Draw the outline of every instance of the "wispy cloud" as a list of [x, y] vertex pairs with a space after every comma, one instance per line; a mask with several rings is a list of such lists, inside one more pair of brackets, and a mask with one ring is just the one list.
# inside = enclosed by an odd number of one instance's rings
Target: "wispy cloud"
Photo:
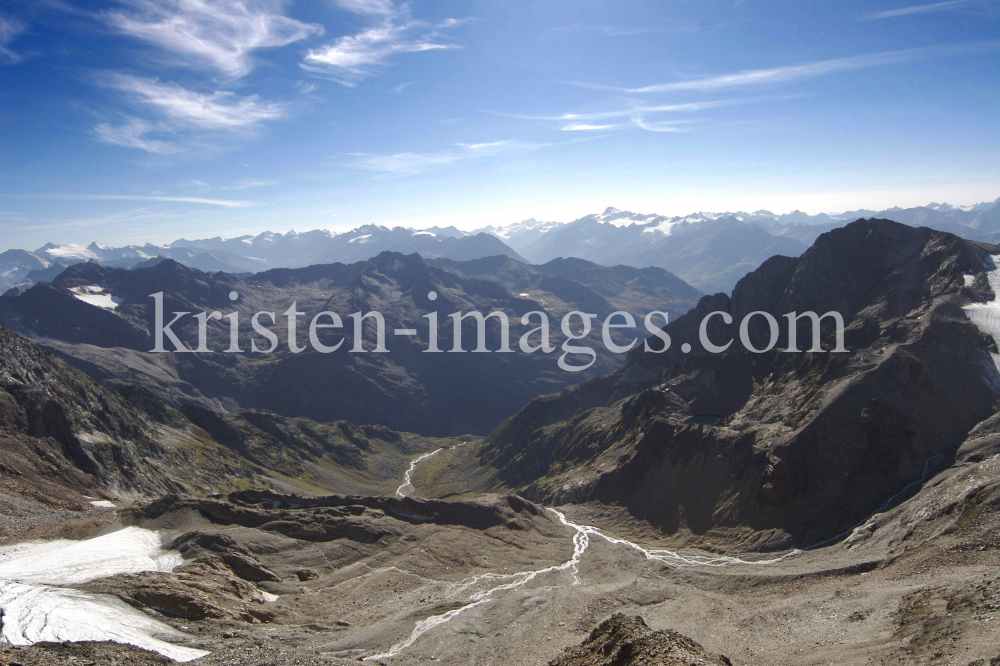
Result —
[[172, 202], [177, 203], [192, 203], [234, 208], [240, 208], [250, 206], [250, 202], [243, 201], [223, 200], [193, 197], [129, 195], [109, 194], [48, 194], [39, 196], [49, 199], [78, 200], [138, 201]]
[[240, 97], [231, 92], [223, 91], [200, 93], [171, 84], [161, 83], [156, 80], [121, 74], [112, 74], [101, 77], [101, 82], [126, 94], [130, 100], [159, 114], [175, 128], [189, 128], [215, 130], [249, 130], [263, 122], [284, 117], [288, 111], [285, 104], [262, 101], [255, 95]]
[[469, 144], [461, 143], [446, 151], [424, 153], [406, 152], [383, 155], [358, 153], [350, 154], [353, 159], [351, 166], [362, 170], [383, 173], [419, 172], [435, 167], [445, 166], [465, 161], [480, 159], [512, 151], [529, 151], [548, 146], [552, 144], [535, 144], [512, 140]]
[[597, 121], [601, 120], [659, 113], [683, 113], [694, 112], [711, 109], [767, 101], [774, 101], [798, 98], [805, 96], [801, 94], [791, 94], [793, 95], [765, 96], [703, 101], [663, 105], [634, 104], [624, 108], [605, 111], [587, 112], [580, 113], [576, 112], [553, 115], [535, 115], [513, 114], [498, 112], [489, 112], [505, 117], [526, 120], [551, 121]]
[[858, 70], [911, 62], [946, 56], [990, 52], [1000, 49], [1000, 41], [983, 41], [882, 52], [766, 69], [746, 70], [736, 73], [633, 88], [626, 88], [586, 83], [572, 83], [580, 87], [637, 94], [685, 91], [712, 91], [738, 87], [791, 82], [816, 78], [838, 72]]
[[970, 0], [950, 0], [950, 1], [918, 5], [871, 13], [866, 14], [863, 19], [867, 21], [893, 18], [917, 14], [930, 13], [955, 9], [971, 4]]
[[18, 20], [0, 13], [0, 63], [6, 62], [13, 63], [19, 62], [22, 58], [19, 54], [13, 51], [10, 47], [11, 42], [18, 36], [26, 30], [27, 25]]
[[130, 11], [109, 11], [104, 14], [110, 25], [131, 36], [154, 44], [186, 61], [209, 66], [231, 77], [242, 77], [254, 67], [249, 52], [259, 48], [283, 46], [324, 32], [321, 26], [301, 22], [283, 15], [284, 2], [279, 0], [121, 0], [130, 7]]
[[632, 123], [641, 129], [652, 132], [669, 133], [678, 133], [690, 131], [688, 125], [699, 122], [698, 120], [685, 120], [669, 121], [647, 122], [643, 117], [633, 117]]
[[408, 87], [414, 84], [416, 81], [409, 81], [397, 85], [389, 89], [388, 93], [395, 94], [400, 94]]
[[104, 122], [93, 128], [99, 141], [110, 144], [138, 149], [157, 154], [170, 154], [178, 152], [184, 149], [170, 142], [151, 138], [147, 135], [161, 130], [152, 124], [137, 118], [131, 118], [124, 125], [114, 126]]
[[403, 53], [415, 53], [460, 48], [455, 45], [439, 41], [432, 35], [410, 37], [415, 31], [415, 24], [401, 26], [386, 25], [370, 28], [356, 35], [341, 37], [333, 44], [309, 51], [301, 66], [308, 71], [328, 75], [343, 85], [353, 87], [361, 81], [374, 75], [387, 64], [392, 56]]
[[226, 186], [221, 186], [216, 189], [223, 190], [243, 190], [276, 185], [279, 181], [271, 180], [249, 179], [243, 179]]
[[153, 120], [127, 116], [124, 124], [101, 123], [94, 128], [98, 141], [164, 155], [176, 153], [186, 149], [183, 138], [210, 131], [221, 131], [229, 133], [252, 133], [262, 122], [286, 117], [288, 109], [285, 104], [261, 101], [256, 95], [241, 97], [231, 92], [200, 93], [175, 85], [129, 75], [105, 73], [98, 76], [99, 84], [120, 91], [137, 110], [152, 114]]
[[347, 11], [360, 14], [387, 15], [392, 15], [395, 10], [392, 0], [334, 0], [334, 4]]
[[334, 43], [318, 48], [309, 50], [300, 66], [307, 71], [328, 76], [342, 85], [353, 87], [365, 79], [373, 76], [386, 67], [392, 57], [399, 54], [456, 49], [461, 47], [441, 39], [440, 30], [456, 27], [464, 22], [459, 19], [448, 19], [440, 24], [434, 25], [410, 19], [407, 6], [398, 7], [388, 0], [334, 0], [340, 8], [356, 13], [379, 17], [379, 24], [368, 28], [356, 34], [339, 37]]
[[573, 123], [559, 128], [564, 131], [596, 131], [613, 129], [620, 126], [619, 125], [611, 124], [598, 125], [585, 123]]

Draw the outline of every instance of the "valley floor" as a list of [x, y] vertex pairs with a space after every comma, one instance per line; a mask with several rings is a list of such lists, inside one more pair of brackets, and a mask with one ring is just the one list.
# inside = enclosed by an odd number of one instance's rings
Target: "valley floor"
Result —
[[[357, 497], [309, 500], [252, 491], [214, 499], [166, 500], [117, 514], [129, 527], [98, 540], [5, 546], [0, 556], [0, 593], [4, 640], [11, 643], [21, 619], [38, 641], [75, 638], [39, 609], [30, 619], [16, 586], [45, 585], [49, 595], [83, 595], [113, 608], [145, 634], [170, 641], [166, 654], [207, 665], [382, 663], [544, 665], [585, 640], [593, 628], [615, 613], [641, 616], [651, 630], [673, 629], [734, 664], [991, 664], [1000, 654], [1000, 458], [1000, 438], [988, 431], [965, 442], [954, 465], [929, 480], [914, 496], [871, 518], [838, 544], [812, 550], [736, 556], [680, 549], [611, 506], [579, 505], [545, 509], [515, 498], [475, 494], [476, 475], [465, 474], [471, 487], [460, 489], [454, 471], [468, 468], [470, 447], [446, 449], [415, 464], [396, 498]], [[166, 664], [161, 656], [108, 642], [58, 646], [41, 642], [32, 647], [0, 646], [0, 664]], [[96, 534], [115, 514], [103, 508], [105, 518], [58, 519], [45, 534], [78, 539]], [[93, 549], [103, 542], [118, 553], [127, 542], [136, 554], [125, 567]], [[105, 640], [122, 640], [123, 623], [112, 619]], [[431, 494], [462, 498], [447, 502], [419, 499]], [[560, 664], [609, 664], [599, 658]], [[159, 550], [160, 540], [180, 553]], [[159, 644], [131, 640], [155, 651]]]

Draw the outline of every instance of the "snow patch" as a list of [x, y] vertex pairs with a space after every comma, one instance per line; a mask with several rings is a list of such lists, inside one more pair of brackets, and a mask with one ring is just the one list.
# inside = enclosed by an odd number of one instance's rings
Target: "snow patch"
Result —
[[73, 296], [79, 300], [94, 306], [114, 311], [124, 300], [114, 296], [103, 288], [95, 285], [86, 285], [88, 286], [75, 287], [70, 289]]
[[361, 243], [365, 243], [367, 239], [373, 235], [371, 234], [364, 234], [366, 235], [361, 235], [349, 240], [348, 242], [351, 243], [357, 242]]
[[670, 235], [675, 227], [682, 222], [687, 220], [675, 221], [677, 220], [666, 220], [654, 226], [650, 226], [644, 229], [643, 228], [643, 233], [659, 233], [663, 235]]
[[117, 506], [110, 501], [104, 500], [97, 500], [95, 501], [91, 501], [89, 502], [92, 506], [100, 508], [114, 508]]
[[417, 231], [410, 235], [415, 236], [419, 236], [424, 235], [433, 237], [437, 237], [437, 234], [427, 231]]

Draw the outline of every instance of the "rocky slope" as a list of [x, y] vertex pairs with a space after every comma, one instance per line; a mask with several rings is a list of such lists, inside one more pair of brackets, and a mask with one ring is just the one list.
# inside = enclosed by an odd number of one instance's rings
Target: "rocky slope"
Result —
[[177, 411], [143, 388], [130, 385], [104, 386], [21, 337], [0, 328], [0, 504], [4, 507], [0, 529], [7, 533], [24, 532], [53, 511], [73, 512], [91, 508], [89, 501], [127, 502], [172, 493], [198, 494], [253, 487], [273, 487], [310, 492], [392, 492], [414, 454], [456, 442], [425, 439], [379, 426], [356, 426], [347, 422], [318, 423], [302, 418], [289, 418], [257, 409], [222, 415], [190, 404]]
[[[693, 311], [666, 326], [674, 345], [663, 355], [633, 353], [617, 372], [533, 402], [489, 436], [478, 453], [480, 462], [494, 469], [498, 481], [544, 503], [599, 501], [620, 505], [668, 533], [686, 534], [692, 542], [734, 548], [779, 548], [816, 543], [842, 533], [928, 469], [942, 462], [977, 424], [998, 409], [997, 371], [989, 353], [997, 348], [963, 313], [961, 306], [994, 298], [986, 274], [998, 249], [930, 230], [876, 220], [860, 221], [823, 235], [800, 259], [775, 257], [739, 282], [732, 296], [706, 296]], [[844, 315], [846, 353], [789, 353], [783, 313], [833, 310]], [[737, 331], [741, 318], [753, 311], [768, 311], [782, 322], [775, 348], [760, 354], [744, 349]], [[704, 317], [715, 310], [732, 314], [734, 323], [727, 327], [717, 315], [708, 333], [717, 342], [737, 338], [727, 353], [710, 354], [699, 345], [698, 326]], [[759, 315], [749, 329], [750, 341], [758, 349], [766, 347], [770, 331]], [[835, 346], [829, 319], [824, 322], [823, 345], [829, 350]], [[811, 344], [810, 332], [799, 327], [799, 349]], [[689, 355], [680, 350], [682, 341], [694, 345]]]

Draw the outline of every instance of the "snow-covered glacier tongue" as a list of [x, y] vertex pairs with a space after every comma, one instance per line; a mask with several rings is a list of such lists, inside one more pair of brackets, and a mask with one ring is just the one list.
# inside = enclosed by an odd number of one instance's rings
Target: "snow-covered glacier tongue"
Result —
[[0, 581], [0, 607], [3, 613], [0, 637], [6, 643], [17, 646], [25, 646], [44, 641], [55, 642], [108, 641], [128, 644], [156, 652], [176, 661], [190, 661], [209, 654], [205, 651], [172, 644], [160, 638], [179, 637], [183, 634], [169, 626], [146, 616], [141, 612], [110, 596], [90, 594], [73, 589]]
[[159, 653], [176, 661], [190, 661], [209, 654], [204, 651], [172, 644], [162, 639], [183, 637], [182, 633], [141, 613], [115, 598], [57, 586], [78, 584], [123, 573], [154, 571], [170, 572], [184, 561], [179, 553], [163, 550], [160, 534], [136, 527], [128, 527], [83, 541], [58, 540], [47, 542], [30, 542], [0, 548], [0, 640], [12, 645], [24, 646], [43, 641], [61, 642], [110, 641], [132, 645]]
[[170, 572], [184, 561], [178, 552], [163, 551], [160, 535], [152, 531], [136, 527], [128, 527], [84, 541], [60, 540], [41, 542], [29, 542], [0, 548], [0, 580], [12, 580], [23, 583], [54, 585], [73, 585], [119, 574], [152, 571]]

